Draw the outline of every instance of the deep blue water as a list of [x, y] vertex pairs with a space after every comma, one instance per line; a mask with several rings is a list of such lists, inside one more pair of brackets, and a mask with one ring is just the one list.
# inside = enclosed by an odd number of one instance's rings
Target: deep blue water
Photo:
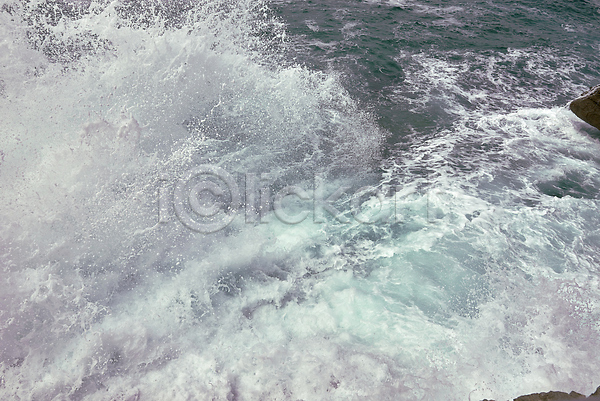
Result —
[[600, 343], [600, 132], [572, 115], [566, 104], [600, 81], [600, 3], [593, 1], [556, 2], [498, 1], [450, 2], [414, 1], [100, 1], [0, 0], [0, 398], [34, 400], [507, 400], [526, 393], [555, 390], [592, 393], [599, 384], [597, 350]]

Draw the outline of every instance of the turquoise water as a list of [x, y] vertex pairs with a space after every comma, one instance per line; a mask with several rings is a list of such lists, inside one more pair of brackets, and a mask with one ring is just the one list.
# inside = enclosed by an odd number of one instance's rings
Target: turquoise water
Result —
[[579, 120], [565, 105], [600, 80], [599, 2], [567, 2], [287, 1], [191, 2], [125, 1], [32, 1], [1, 1], [0, 23], [0, 393], [3, 399], [68, 400], [506, 400], [526, 393], [555, 390], [591, 393], [599, 384], [600, 304], [600, 132]]

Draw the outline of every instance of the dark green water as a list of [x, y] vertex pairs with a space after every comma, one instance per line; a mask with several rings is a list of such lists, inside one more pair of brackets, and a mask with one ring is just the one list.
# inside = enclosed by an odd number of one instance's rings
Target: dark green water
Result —
[[[426, 132], [451, 125], [457, 118], [449, 109], [455, 101], [465, 112], [511, 110], [520, 107], [561, 106], [578, 94], [582, 89], [600, 82], [599, 68], [598, 29], [599, 20], [598, 5], [588, 1], [567, 2], [511, 1], [431, 2], [303, 1], [274, 3], [275, 12], [284, 20], [291, 39], [293, 60], [318, 70], [332, 70], [341, 74], [344, 85], [354, 96], [376, 111], [379, 123], [393, 133], [392, 142], [403, 136], [413, 127]], [[429, 70], [414, 57], [424, 57], [446, 63], [447, 67], [457, 69], [451, 86], [444, 86], [444, 76], [436, 76], [436, 70]], [[414, 88], [414, 80], [407, 80], [407, 73], [414, 75], [420, 73], [429, 81], [426, 88]], [[411, 113], [408, 106], [414, 98], [425, 101], [418, 111]], [[470, 100], [463, 95], [472, 91], [482, 91], [486, 99]]]

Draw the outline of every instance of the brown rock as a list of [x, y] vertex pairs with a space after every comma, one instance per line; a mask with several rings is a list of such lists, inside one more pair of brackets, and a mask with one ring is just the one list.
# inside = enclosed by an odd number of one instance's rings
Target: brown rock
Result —
[[600, 401], [600, 387], [598, 387], [595, 392], [588, 397], [588, 400], [593, 401]]
[[[596, 401], [600, 401], [600, 387], [598, 387], [595, 392], [588, 397], [573, 391], [571, 393], [557, 392], [553, 391], [546, 393], [537, 393], [528, 395], [520, 396], [512, 401], [560, 401], [579, 400]], [[494, 401], [485, 399], [481, 401]]]
[[514, 401], [563, 401], [579, 399], [586, 399], [586, 396], [575, 392], [568, 393], [551, 391], [547, 393], [539, 393], [517, 397]]
[[571, 111], [584, 121], [600, 130], [600, 85], [599, 85], [582, 94], [579, 98], [572, 101], [569, 105]]

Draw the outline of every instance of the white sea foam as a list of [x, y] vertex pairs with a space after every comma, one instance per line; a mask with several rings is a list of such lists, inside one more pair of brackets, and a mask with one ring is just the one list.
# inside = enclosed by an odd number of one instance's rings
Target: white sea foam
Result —
[[[282, 33], [266, 45], [255, 37], [257, 25], [280, 26], [260, 4], [249, 2], [232, 7], [225, 2], [199, 6], [195, 21], [180, 29], [132, 25], [118, 15], [116, 4], [95, 4], [97, 11], [49, 29], [70, 38], [87, 29], [100, 47], [74, 61], [48, 61], [48, 54], [30, 49], [19, 14], [1, 13], [3, 41], [0, 158], [1, 211], [0, 392], [4, 398], [158, 400], [169, 399], [366, 399], [389, 400], [506, 398], [550, 388], [589, 393], [594, 389], [600, 336], [598, 324], [598, 144], [565, 108], [539, 108], [541, 98], [514, 91], [515, 83], [499, 71], [513, 59], [532, 58], [531, 72], [538, 71], [540, 88], [547, 73], [565, 77], [573, 71], [552, 72], [533, 50], [513, 50], [482, 65], [482, 89], [466, 89], [460, 63], [416, 54], [406, 84], [423, 97], [413, 105], [417, 111], [438, 95], [454, 120], [446, 129], [411, 143], [407, 153], [386, 160], [381, 189], [399, 185], [395, 206], [400, 212], [397, 220], [372, 224], [325, 222], [246, 224], [240, 215], [226, 230], [208, 235], [191, 232], [170, 214], [170, 222], [158, 224], [158, 190], [163, 176], [169, 191], [187, 168], [212, 162], [233, 173], [270, 173], [289, 184], [308, 185], [315, 170], [328, 176], [327, 194], [342, 184], [362, 184], [361, 172], [377, 159], [383, 134], [340, 86], [334, 74], [315, 73], [294, 65], [276, 65], [273, 48], [281, 44]], [[461, 98], [480, 106], [469, 114]], [[511, 101], [523, 102], [508, 111], [498, 111]], [[338, 172], [346, 168], [357, 177], [352, 181]], [[490, 111], [483, 107], [486, 98], [498, 102]], [[378, 209], [374, 197], [362, 207]], [[588, 180], [582, 189], [567, 189]]]

